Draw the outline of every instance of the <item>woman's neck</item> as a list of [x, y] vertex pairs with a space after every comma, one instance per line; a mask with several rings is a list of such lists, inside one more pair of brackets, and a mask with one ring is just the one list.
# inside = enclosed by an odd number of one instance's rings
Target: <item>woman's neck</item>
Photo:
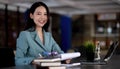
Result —
[[36, 31], [42, 33], [42, 28], [36, 28]]
[[44, 44], [44, 40], [43, 35], [44, 37], [42, 30], [42, 28], [36, 28], [36, 30], [40, 39], [43, 44]]

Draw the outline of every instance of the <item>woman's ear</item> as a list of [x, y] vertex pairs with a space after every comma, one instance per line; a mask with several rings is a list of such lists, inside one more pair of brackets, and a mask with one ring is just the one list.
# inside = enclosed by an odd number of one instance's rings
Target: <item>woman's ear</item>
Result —
[[30, 18], [33, 19], [33, 15], [34, 14], [30, 13]]

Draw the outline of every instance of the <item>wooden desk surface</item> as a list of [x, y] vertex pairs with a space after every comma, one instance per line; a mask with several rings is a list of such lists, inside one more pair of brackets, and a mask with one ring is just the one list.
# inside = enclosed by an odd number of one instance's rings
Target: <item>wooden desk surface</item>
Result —
[[[109, 64], [103, 65], [82, 65], [75, 67], [67, 68], [70, 69], [120, 69], [120, 55], [114, 55], [110, 60], [108, 63]], [[36, 67], [32, 65], [27, 65], [23, 66], [17, 66], [5, 68], [0, 68], [1, 69], [36, 69]]]

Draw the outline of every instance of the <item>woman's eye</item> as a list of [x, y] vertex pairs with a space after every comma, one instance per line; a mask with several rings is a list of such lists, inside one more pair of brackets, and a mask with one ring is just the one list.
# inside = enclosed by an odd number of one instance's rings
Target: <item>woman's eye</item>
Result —
[[44, 14], [41, 13], [37, 13], [37, 15], [45, 15], [46, 17], [47, 13], [42, 13]]
[[38, 13], [38, 15], [41, 15], [41, 13]]
[[43, 15], [48, 15], [46, 14], [45, 14]]

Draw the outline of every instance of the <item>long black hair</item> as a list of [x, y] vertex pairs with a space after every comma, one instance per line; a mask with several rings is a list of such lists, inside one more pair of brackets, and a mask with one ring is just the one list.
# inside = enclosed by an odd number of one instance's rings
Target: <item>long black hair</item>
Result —
[[50, 14], [49, 15], [49, 10], [46, 4], [42, 2], [37, 2], [33, 3], [33, 4], [30, 8], [29, 10], [28, 8], [28, 13], [27, 17], [28, 15], [26, 22], [25, 29], [23, 30], [26, 30], [30, 28], [33, 28], [29, 31], [35, 31], [35, 24], [33, 20], [33, 19], [30, 18], [30, 13], [32, 13], [32, 15], [35, 11], [37, 7], [42, 6], [46, 9], [47, 13], [47, 17], [48, 19], [47, 23], [43, 26], [43, 29], [46, 31], [48, 31], [49, 22], [49, 18]]

